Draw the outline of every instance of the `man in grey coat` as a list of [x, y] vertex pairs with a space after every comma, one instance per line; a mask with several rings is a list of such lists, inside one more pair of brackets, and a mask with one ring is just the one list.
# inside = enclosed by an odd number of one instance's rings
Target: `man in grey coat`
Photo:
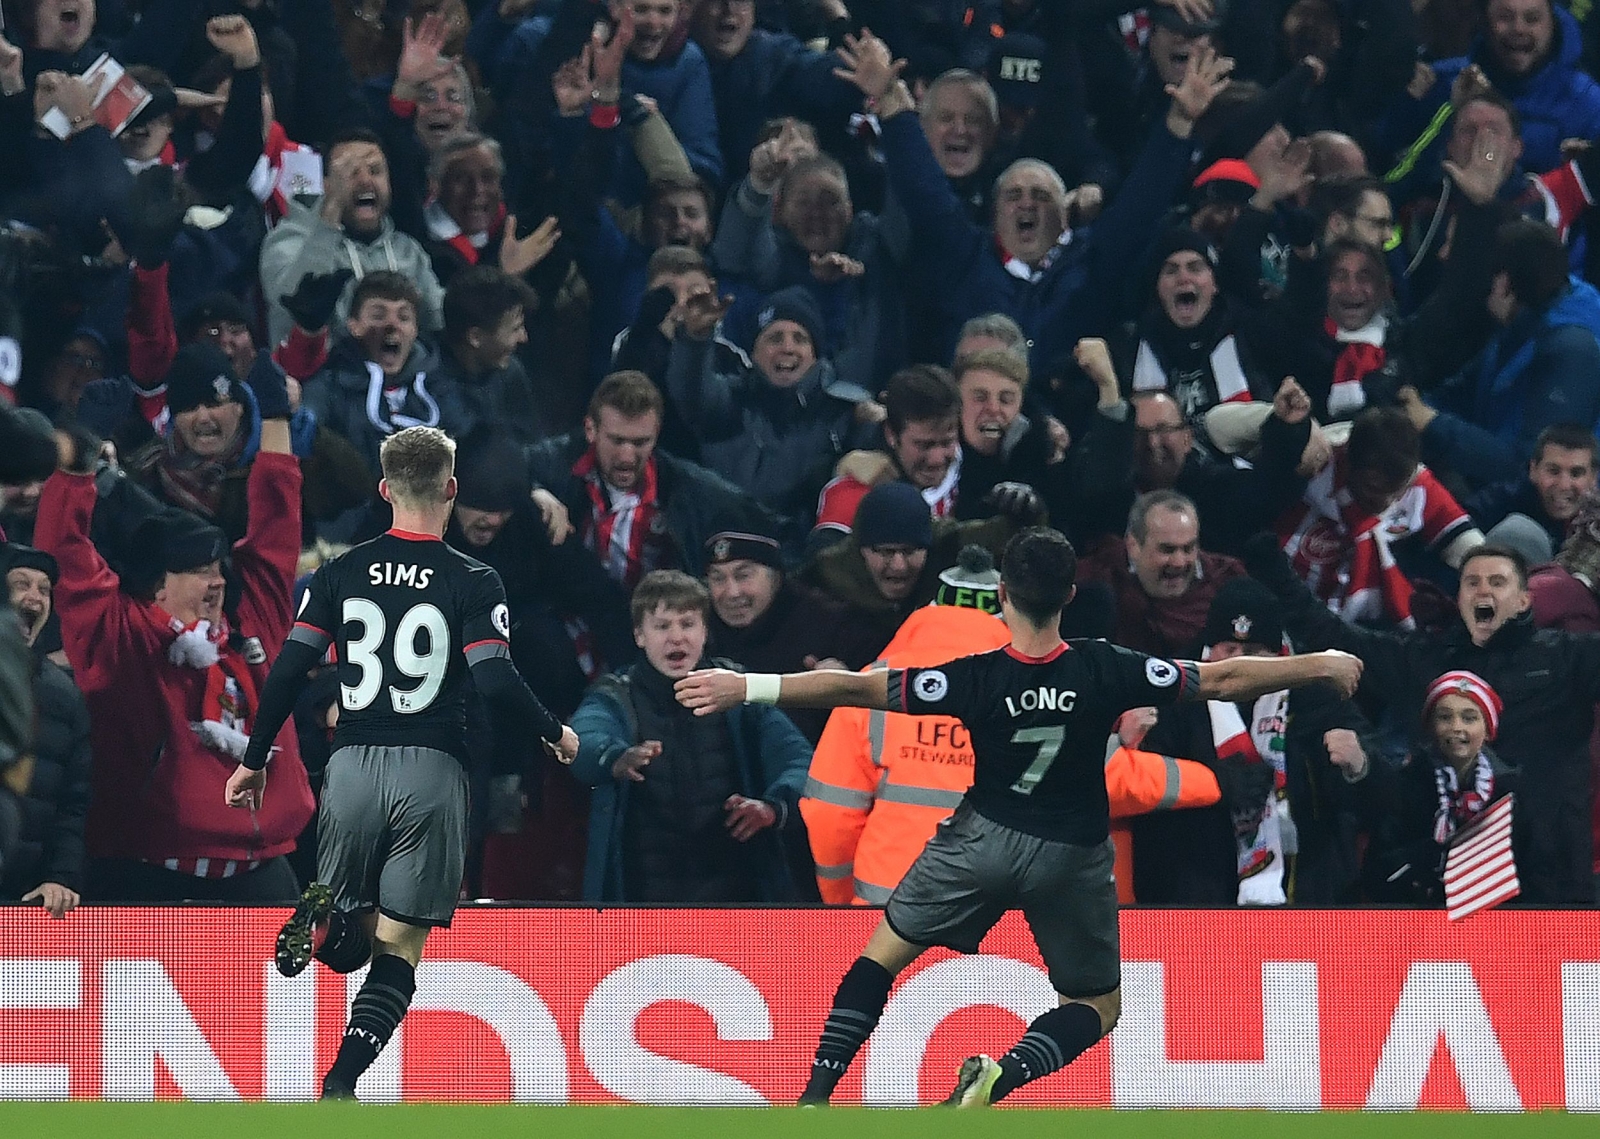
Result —
[[308, 205], [293, 201], [288, 217], [266, 237], [260, 254], [261, 287], [269, 303], [268, 332], [272, 345], [283, 341], [294, 321], [280, 301], [293, 292], [304, 275], [350, 268], [355, 276], [342, 297], [334, 315], [341, 321], [347, 316], [355, 284], [369, 272], [382, 269], [400, 273], [415, 282], [423, 299], [418, 313], [423, 332], [435, 332], [442, 328], [443, 292], [426, 251], [413, 237], [397, 231], [389, 214], [391, 195], [388, 165], [378, 137], [368, 130], [355, 130], [339, 137], [326, 152], [325, 194]]

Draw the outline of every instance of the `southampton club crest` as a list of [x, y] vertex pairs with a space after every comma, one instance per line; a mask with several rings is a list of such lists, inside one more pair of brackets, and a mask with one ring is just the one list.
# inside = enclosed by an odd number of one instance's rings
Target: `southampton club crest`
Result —
[[1248, 641], [1254, 623], [1248, 615], [1242, 614], [1233, 618], [1231, 623], [1235, 641]]

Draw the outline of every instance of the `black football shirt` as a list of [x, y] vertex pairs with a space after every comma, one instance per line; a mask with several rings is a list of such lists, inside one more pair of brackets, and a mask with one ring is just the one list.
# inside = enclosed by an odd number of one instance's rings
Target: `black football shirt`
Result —
[[1152, 657], [1098, 640], [1072, 640], [1044, 658], [1028, 658], [1010, 647], [962, 658], [934, 667], [889, 671], [889, 709], [905, 713], [954, 715], [970, 732], [975, 758], [974, 781], [965, 799], [993, 822], [1045, 839], [1082, 845], [1102, 843], [1109, 835], [1109, 807], [1104, 775], [1107, 741], [1120, 714], [1131, 708], [1164, 705], [1198, 697], [1198, 666], [1191, 662]]
[[304, 598], [291, 638], [317, 647], [336, 646], [340, 686], [339, 715], [333, 746], [431, 747], [466, 761], [465, 688], [469, 665], [482, 658], [509, 655], [509, 614], [501, 581], [496, 571], [436, 539], [392, 530], [345, 553], [318, 569]]

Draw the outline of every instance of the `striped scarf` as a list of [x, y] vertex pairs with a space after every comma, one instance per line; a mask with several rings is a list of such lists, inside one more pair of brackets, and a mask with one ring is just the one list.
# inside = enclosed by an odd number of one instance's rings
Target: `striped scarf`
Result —
[[1481, 752], [1477, 758], [1474, 783], [1471, 789], [1462, 789], [1456, 770], [1451, 764], [1443, 762], [1435, 764], [1435, 776], [1438, 799], [1434, 828], [1434, 840], [1441, 846], [1446, 845], [1457, 831], [1470, 823], [1488, 807], [1495, 797], [1495, 783], [1491, 764], [1486, 754]]
[[1288, 692], [1284, 690], [1260, 696], [1254, 703], [1250, 725], [1246, 725], [1235, 702], [1209, 700], [1207, 704], [1216, 755], [1219, 760], [1237, 757], [1249, 762], [1271, 763], [1274, 773], [1274, 789], [1265, 802], [1233, 813], [1237, 847], [1238, 905], [1286, 905], [1289, 879], [1285, 859], [1297, 852], [1297, 839], [1287, 800], [1285, 740]]

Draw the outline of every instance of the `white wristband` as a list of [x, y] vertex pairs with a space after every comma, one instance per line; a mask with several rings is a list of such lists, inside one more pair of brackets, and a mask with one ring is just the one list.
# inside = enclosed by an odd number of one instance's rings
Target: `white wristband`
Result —
[[781, 687], [781, 677], [777, 674], [767, 674], [755, 673], [746, 675], [745, 703], [776, 705], [779, 699]]

